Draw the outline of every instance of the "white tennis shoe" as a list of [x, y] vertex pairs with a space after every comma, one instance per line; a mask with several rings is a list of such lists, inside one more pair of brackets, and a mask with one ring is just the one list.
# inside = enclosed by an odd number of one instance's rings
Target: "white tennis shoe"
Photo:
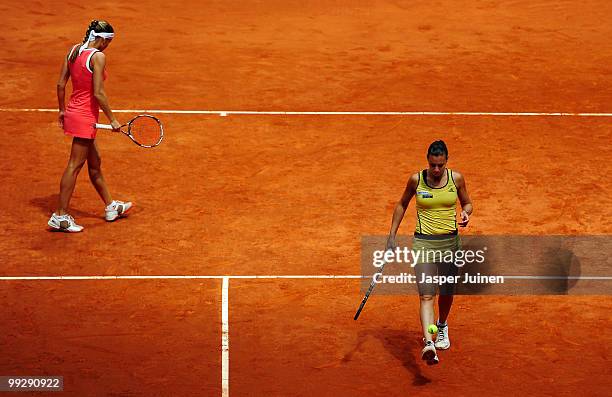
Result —
[[73, 233], [81, 232], [84, 228], [83, 226], [77, 225], [73, 217], [68, 214], [60, 215], [53, 213], [51, 217], [48, 222], [48, 224], [52, 229], [64, 232]]
[[121, 217], [126, 216], [128, 212], [132, 206], [132, 202], [125, 202], [114, 200], [105, 208], [105, 220], [111, 222]]
[[445, 350], [450, 348], [450, 342], [449, 335], [448, 324], [444, 325], [437, 323], [437, 326], [438, 330], [435, 342], [435, 347], [438, 349]]
[[433, 341], [425, 341], [425, 345], [422, 351], [422, 359], [425, 360], [428, 365], [433, 365], [438, 364], [439, 360], [437, 355], [435, 346]]

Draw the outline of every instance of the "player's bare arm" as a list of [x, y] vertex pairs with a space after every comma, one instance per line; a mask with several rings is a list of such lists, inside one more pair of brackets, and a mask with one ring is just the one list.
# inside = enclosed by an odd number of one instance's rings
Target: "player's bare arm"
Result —
[[[69, 79], [70, 75], [68, 64], [68, 54], [64, 59], [62, 64], [59, 78], [57, 84], [57, 95], [59, 112], [58, 119], [59, 127], [63, 129], [64, 118], [65, 112], [65, 88]], [[70, 51], [74, 50], [73, 46]]]
[[418, 173], [414, 173], [409, 179], [403, 194], [400, 200], [397, 204], [393, 213], [392, 222], [387, 243], [387, 249], [395, 249], [395, 236], [410, 202], [416, 192], [419, 177]]
[[109, 104], [104, 88], [104, 71], [106, 63], [106, 58], [104, 53], [100, 52], [96, 52], [92, 57], [93, 75], [94, 96], [98, 101], [100, 107], [109, 120], [114, 129], [118, 130], [121, 126], [121, 125], [114, 116]]
[[453, 178], [457, 187], [458, 191], [458, 197], [461, 204], [462, 209], [461, 214], [461, 219], [458, 223], [460, 227], [465, 227], [468, 225], [470, 217], [473, 211], [473, 206], [467, 190], [465, 179], [463, 175], [457, 171], [453, 171]]

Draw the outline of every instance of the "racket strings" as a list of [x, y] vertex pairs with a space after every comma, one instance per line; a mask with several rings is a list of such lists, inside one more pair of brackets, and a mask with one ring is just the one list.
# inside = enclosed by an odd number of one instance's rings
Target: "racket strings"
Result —
[[149, 146], [154, 146], [159, 142], [162, 132], [160, 124], [156, 119], [148, 117], [139, 117], [130, 124], [129, 131], [135, 141], [142, 145]]

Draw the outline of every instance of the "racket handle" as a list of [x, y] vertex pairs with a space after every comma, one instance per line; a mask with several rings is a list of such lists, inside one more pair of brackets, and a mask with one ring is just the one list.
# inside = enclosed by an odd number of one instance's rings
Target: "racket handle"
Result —
[[111, 125], [109, 124], [99, 124], [97, 123], [94, 125], [96, 129], [102, 129], [111, 130], [113, 129]]

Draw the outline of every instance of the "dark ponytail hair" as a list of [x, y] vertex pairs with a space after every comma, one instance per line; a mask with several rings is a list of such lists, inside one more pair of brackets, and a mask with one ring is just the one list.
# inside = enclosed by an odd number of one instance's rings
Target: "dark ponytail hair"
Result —
[[437, 140], [430, 144], [429, 149], [428, 147], [427, 157], [431, 156], [429, 155], [435, 156], [444, 155], [448, 160], [448, 150], [446, 145], [444, 141], [440, 140]]
[[[89, 37], [89, 35], [92, 30], [97, 33], [114, 33], [113, 27], [107, 22], [103, 20], [92, 20], [88, 27], [86, 31], [81, 45], [86, 43]], [[74, 62], [79, 54], [78, 55], [78, 51], [74, 48], [69, 59], [70, 62]]]

